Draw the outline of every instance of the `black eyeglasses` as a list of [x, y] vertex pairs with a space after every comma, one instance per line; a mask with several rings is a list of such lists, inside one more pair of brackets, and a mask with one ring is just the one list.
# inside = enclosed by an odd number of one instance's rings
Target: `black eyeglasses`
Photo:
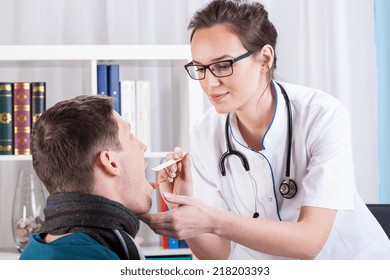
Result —
[[206, 74], [206, 70], [209, 69], [212, 74], [217, 78], [221, 78], [229, 76], [233, 74], [233, 67], [232, 65], [236, 62], [252, 55], [253, 53], [252, 51], [248, 51], [248, 52], [236, 58], [228, 60], [224, 60], [216, 62], [206, 65], [194, 64], [192, 61], [184, 66], [187, 72], [192, 79], [197, 80], [201, 80], [205, 78]]

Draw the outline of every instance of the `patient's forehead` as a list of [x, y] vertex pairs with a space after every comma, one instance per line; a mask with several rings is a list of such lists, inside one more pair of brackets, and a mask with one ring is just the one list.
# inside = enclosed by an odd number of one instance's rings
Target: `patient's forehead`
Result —
[[130, 123], [119, 115], [116, 111], [113, 111], [114, 118], [118, 124], [119, 130], [125, 132], [125, 133], [127, 132], [131, 133], [131, 130], [132, 128]]

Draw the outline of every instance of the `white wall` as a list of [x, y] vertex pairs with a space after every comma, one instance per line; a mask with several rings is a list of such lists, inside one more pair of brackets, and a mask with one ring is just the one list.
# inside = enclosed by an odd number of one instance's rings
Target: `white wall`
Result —
[[277, 79], [321, 89], [331, 94], [343, 102], [350, 114], [352, 129], [352, 140], [358, 189], [365, 202], [378, 202], [378, 185], [377, 126], [377, 106], [376, 64], [373, 12], [373, 0], [368, 0], [269, 0], [264, 2], [279, 33], [279, 37], [277, 50], [278, 60]]

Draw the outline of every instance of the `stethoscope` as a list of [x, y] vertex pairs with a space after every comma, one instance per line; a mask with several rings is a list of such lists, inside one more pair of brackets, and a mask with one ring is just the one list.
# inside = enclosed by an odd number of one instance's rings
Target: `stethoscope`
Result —
[[[123, 250], [125, 254], [127, 260], [130, 260], [130, 255], [127, 246], [123, 237], [119, 231], [120, 230], [115, 229], [111, 230], [113, 231], [117, 238], [120, 243], [121, 247]], [[133, 237], [126, 232], [124, 233], [132, 240], [136, 247], [140, 258], [140, 260], [145, 260], [145, 257], [141, 249], [137, 243], [133, 238], [131, 238]]]
[[[289, 98], [285, 89], [281, 84], [277, 83], [281, 89], [282, 94], [285, 100], [288, 116], [288, 149], [287, 154], [285, 179], [281, 182], [279, 187], [279, 191], [282, 197], [286, 199], [291, 199], [296, 195], [297, 191], [297, 185], [294, 180], [290, 179], [290, 164], [291, 160], [292, 140], [292, 119], [291, 106]], [[248, 173], [251, 178], [252, 182], [254, 181], [250, 173], [250, 169], [248, 160], [246, 156], [242, 153], [232, 148], [232, 147], [229, 135], [230, 126], [229, 113], [227, 116], [225, 124], [225, 132], [226, 152], [222, 154], [219, 164], [219, 168], [222, 176], [225, 177], [226, 175], [225, 162], [226, 158], [232, 155], [236, 156], [240, 159], [242, 164], [244, 168]], [[259, 214], [257, 211], [256, 201], [255, 204], [255, 210], [252, 218], [258, 218]], [[256, 197], [256, 187], [254, 187], [254, 192]]]

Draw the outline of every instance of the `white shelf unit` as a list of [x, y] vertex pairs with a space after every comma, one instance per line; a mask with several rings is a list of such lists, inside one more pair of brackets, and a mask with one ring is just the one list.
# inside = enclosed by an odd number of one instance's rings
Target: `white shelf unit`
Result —
[[[187, 148], [189, 143], [188, 134], [189, 125], [202, 114], [204, 105], [203, 96], [199, 83], [188, 78], [183, 66], [191, 57], [189, 45], [28, 45], [6, 45], [0, 47], [0, 82], [30, 81], [47, 81], [47, 108], [62, 100], [74, 97], [81, 94], [97, 94], [97, 73], [96, 68], [98, 63], [116, 63], [120, 65], [120, 79], [159, 79], [163, 80], [163, 87], [170, 84], [169, 90], [175, 93], [170, 104], [172, 110], [179, 106], [184, 108], [179, 116], [172, 119], [170, 141], [165, 141], [164, 137], [159, 136], [154, 141], [158, 143], [163, 143], [164, 149], [157, 149], [145, 154], [146, 159], [159, 161], [169, 151], [175, 146], [179, 145]], [[0, 225], [2, 229], [0, 233], [0, 248], [8, 248], [13, 246], [13, 241], [11, 225], [12, 200], [18, 169], [27, 166], [31, 166], [31, 156], [9, 155], [11, 156], [0, 156]], [[140, 234], [144, 235], [145, 247], [156, 248], [159, 239], [142, 226]], [[152, 76], [148, 76], [151, 70], [156, 70]], [[158, 253], [168, 254], [167, 249]], [[156, 88], [158, 95], [161, 88]], [[158, 107], [159, 103], [153, 105]]]
[[[142, 247], [142, 250], [146, 258], [147, 257], [161, 258], [168, 257], [179, 257], [192, 255], [192, 254], [191, 250], [187, 248], [175, 249], [162, 249], [161, 247], [157, 246], [150, 246], [146, 247]], [[0, 260], [18, 260], [20, 256], [20, 253], [14, 248], [0, 248]]]
[[[53, 69], [49, 76], [55, 76], [59, 71], [64, 78], [61, 85], [53, 83], [48, 85], [47, 106], [52, 106], [57, 102], [83, 93], [88, 94], [95, 94], [97, 90], [97, 82], [96, 67], [98, 63], [118, 63], [121, 67], [135, 69], [143, 69], [147, 71], [152, 68], [171, 69], [172, 73], [169, 77], [175, 90], [184, 93], [176, 96], [180, 98], [176, 104], [185, 104], [187, 110], [185, 115], [179, 116], [185, 120], [180, 123], [179, 129], [174, 128], [182, 134], [175, 138], [182, 139], [180, 144], [188, 144], [187, 126], [203, 113], [204, 102], [199, 83], [187, 77], [183, 65], [188, 62], [191, 56], [189, 45], [43, 45], [30, 46], [14, 45], [0, 46], [0, 80], [14, 82], [17, 76], [24, 81], [48, 81], [44, 69]], [[81, 88], [76, 90], [71, 85], [81, 82]], [[135, 73], [142, 78], [142, 74]]]

